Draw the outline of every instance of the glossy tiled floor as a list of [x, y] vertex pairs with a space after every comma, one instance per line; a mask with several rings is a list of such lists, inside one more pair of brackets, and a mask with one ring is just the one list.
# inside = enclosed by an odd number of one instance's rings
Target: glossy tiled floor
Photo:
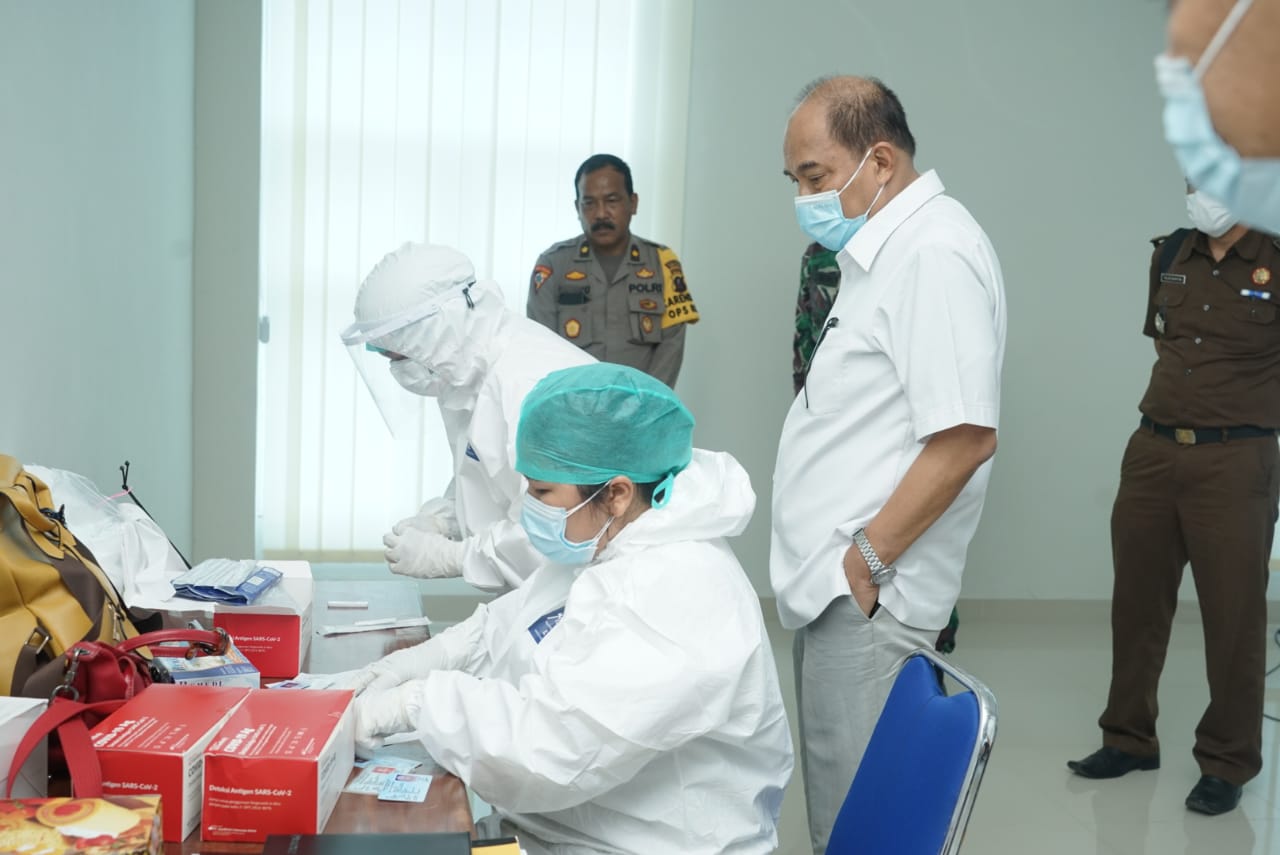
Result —
[[[1104, 612], [1095, 606], [1036, 606], [1033, 615], [1008, 606], [962, 606], [959, 644], [953, 661], [987, 683], [997, 695], [1000, 715], [996, 743], [962, 850], [967, 855], [1156, 855], [1246, 855], [1280, 855], [1280, 723], [1264, 722], [1264, 772], [1246, 787], [1239, 809], [1214, 819], [1187, 812], [1182, 802], [1200, 774], [1191, 755], [1194, 728], [1207, 700], [1199, 626], [1194, 615], [1179, 616], [1161, 686], [1162, 769], [1154, 772], [1136, 772], [1112, 781], [1087, 781], [1066, 770], [1065, 760], [1085, 756], [1101, 743], [1095, 722], [1108, 685], [1110, 636]], [[808, 853], [802, 792], [797, 770], [784, 802], [780, 852], [789, 855]], [[790, 634], [774, 626], [771, 631], [786, 698], [794, 704]], [[1280, 716], [1280, 676], [1268, 680], [1267, 712]], [[1272, 646], [1269, 662], [1280, 663], [1280, 650]]]

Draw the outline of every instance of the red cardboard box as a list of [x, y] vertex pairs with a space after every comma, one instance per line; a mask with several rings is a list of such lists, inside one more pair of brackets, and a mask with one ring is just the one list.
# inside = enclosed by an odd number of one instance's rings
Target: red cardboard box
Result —
[[351, 691], [279, 690], [253, 690], [227, 721], [206, 750], [202, 834], [204, 841], [263, 842], [269, 834], [314, 834], [322, 831], [348, 778], [354, 762], [354, 715]]
[[169, 627], [183, 627], [195, 618], [204, 626], [222, 627], [231, 637], [236, 647], [264, 678], [293, 678], [301, 671], [312, 637], [314, 584], [308, 561], [259, 560], [257, 564], [278, 569], [284, 575], [277, 583], [263, 593], [257, 602], [245, 607], [174, 597], [159, 605], [166, 613], [165, 624]]
[[156, 795], [127, 797], [20, 799], [0, 800], [0, 852], [32, 855], [159, 855], [163, 850], [160, 832], [161, 816], [160, 798]]
[[280, 570], [284, 575], [273, 587], [264, 592], [259, 601], [249, 606], [215, 605], [212, 616], [213, 625], [227, 631], [237, 647], [265, 678], [293, 678], [300, 672], [312, 637], [312, 606], [314, 588], [309, 561], [264, 561], [258, 563]]
[[246, 688], [216, 686], [153, 684], [93, 728], [90, 734], [102, 768], [104, 795], [134, 796], [145, 793], [160, 793], [164, 805], [163, 840], [180, 843], [198, 826], [203, 796], [204, 750], [237, 705], [250, 693]]

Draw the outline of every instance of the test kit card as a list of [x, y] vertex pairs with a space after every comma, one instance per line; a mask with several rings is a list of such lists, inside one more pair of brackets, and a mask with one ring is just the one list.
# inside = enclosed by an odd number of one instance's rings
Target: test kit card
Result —
[[398, 774], [403, 774], [402, 770], [390, 765], [368, 765], [345, 788], [346, 792], [377, 795], [381, 793], [386, 785]]
[[428, 775], [421, 775], [406, 773], [397, 773], [385, 784], [379, 795], [380, 800], [407, 802], [425, 802], [432, 777]]
[[356, 768], [364, 768], [372, 766], [379, 767], [391, 767], [400, 772], [410, 772], [422, 765], [422, 761], [409, 758], [380, 753], [375, 753], [373, 757], [363, 760], [357, 759], [354, 764]]

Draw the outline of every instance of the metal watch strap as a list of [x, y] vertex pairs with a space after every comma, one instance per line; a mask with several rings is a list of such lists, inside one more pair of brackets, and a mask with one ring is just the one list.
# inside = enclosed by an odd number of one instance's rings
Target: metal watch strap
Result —
[[852, 538], [868, 566], [873, 584], [880, 585], [896, 576], [896, 568], [883, 563], [866, 537], [865, 530], [861, 528], [853, 533]]

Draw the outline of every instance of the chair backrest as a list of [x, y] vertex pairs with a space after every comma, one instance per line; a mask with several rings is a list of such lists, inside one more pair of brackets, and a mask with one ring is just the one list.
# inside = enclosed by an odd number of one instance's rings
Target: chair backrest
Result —
[[[921, 649], [907, 658], [898, 674], [831, 833], [827, 855], [883, 855], [955, 855], [958, 851], [995, 736], [997, 713], [995, 698], [986, 686], [929, 650]], [[940, 682], [938, 668], [946, 673], [965, 690], [948, 697]]]

